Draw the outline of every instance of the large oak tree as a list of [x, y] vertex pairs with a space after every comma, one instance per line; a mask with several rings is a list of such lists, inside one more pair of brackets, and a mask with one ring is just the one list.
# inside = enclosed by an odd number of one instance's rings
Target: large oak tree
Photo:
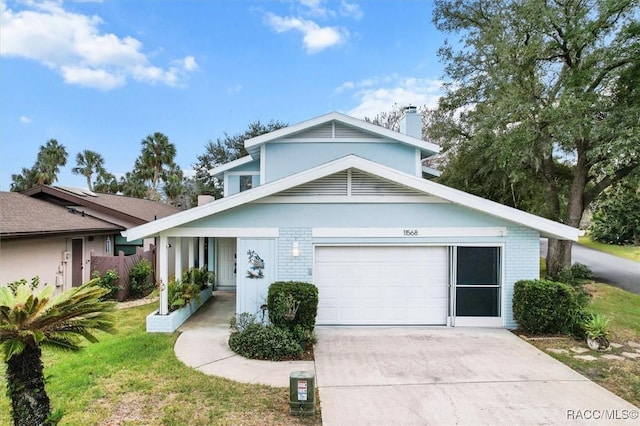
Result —
[[[532, 206], [523, 206], [552, 219], [577, 227], [585, 209], [601, 192], [639, 167], [640, 161], [640, 45], [639, 0], [438, 0], [434, 10], [434, 22], [438, 29], [460, 36], [459, 40], [444, 45], [439, 53], [446, 66], [446, 94], [440, 101], [438, 127], [440, 140], [445, 140], [460, 172], [477, 178], [474, 189], [481, 194], [502, 184], [501, 198], [508, 191], [524, 190]], [[571, 262], [571, 241], [550, 240], [547, 258], [547, 271], [552, 277]]]

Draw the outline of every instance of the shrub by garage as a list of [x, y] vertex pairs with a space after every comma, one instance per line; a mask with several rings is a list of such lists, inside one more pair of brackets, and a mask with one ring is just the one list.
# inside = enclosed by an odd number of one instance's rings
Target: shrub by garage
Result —
[[255, 316], [245, 313], [233, 318], [231, 324], [232, 328], [232, 332], [229, 339], [229, 346], [235, 352], [247, 358], [278, 361], [285, 360], [299, 359], [303, 352], [303, 348], [299, 342], [295, 339], [293, 333], [287, 329], [261, 323], [255, 321]]
[[310, 332], [312, 333], [315, 327], [318, 304], [318, 290], [316, 286], [310, 283], [302, 282], [289, 281], [287, 282], [275, 282], [270, 285], [268, 293], [267, 302], [270, 323], [277, 327], [286, 328], [292, 331], [298, 330], [297, 333]]
[[300, 359], [307, 347], [315, 342], [314, 329], [318, 303], [318, 288], [312, 284], [303, 282], [274, 282], [269, 288], [267, 306], [269, 313], [269, 324], [264, 324], [256, 320], [256, 316], [246, 313], [235, 316], [231, 322], [232, 332], [229, 339], [229, 346], [235, 352], [248, 358], [272, 360], [276, 361], [281, 360]]
[[583, 335], [582, 325], [586, 316], [584, 309], [585, 300], [569, 285], [558, 282], [546, 280], [524, 280], [515, 282], [513, 302], [513, 308], [514, 318], [525, 332], [536, 334], [568, 334]]

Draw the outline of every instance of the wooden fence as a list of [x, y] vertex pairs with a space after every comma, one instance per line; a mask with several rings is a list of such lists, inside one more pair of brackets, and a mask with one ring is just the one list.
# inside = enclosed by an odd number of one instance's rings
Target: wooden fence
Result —
[[136, 250], [136, 254], [125, 256], [123, 251], [119, 251], [118, 256], [91, 256], [91, 277], [95, 271], [99, 271], [101, 277], [109, 270], [115, 270], [118, 275], [118, 285], [121, 289], [117, 292], [116, 299], [120, 301], [126, 300], [130, 294], [130, 288], [129, 275], [131, 270], [140, 260], [145, 259], [151, 262], [153, 271], [151, 279], [154, 279], [156, 269], [154, 252], [156, 251], [152, 245], [149, 251], [144, 251], [140, 246]]

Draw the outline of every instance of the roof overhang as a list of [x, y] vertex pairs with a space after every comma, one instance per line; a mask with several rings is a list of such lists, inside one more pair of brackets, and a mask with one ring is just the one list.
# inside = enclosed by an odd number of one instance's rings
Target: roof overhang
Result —
[[378, 164], [354, 155], [349, 155], [316, 167], [257, 187], [234, 195], [132, 228], [122, 232], [128, 241], [158, 235], [171, 229], [193, 221], [271, 196], [285, 190], [352, 168], [374, 175], [467, 208], [537, 230], [542, 236], [566, 240], [577, 241], [579, 236], [584, 234], [581, 230], [479, 197]]
[[209, 175], [215, 177], [220, 177], [224, 172], [249, 163], [255, 160], [249, 155], [246, 156], [242, 157], [209, 170]]

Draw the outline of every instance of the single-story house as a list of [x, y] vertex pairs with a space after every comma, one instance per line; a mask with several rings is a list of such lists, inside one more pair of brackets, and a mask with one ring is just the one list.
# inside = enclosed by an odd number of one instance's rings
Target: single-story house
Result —
[[90, 279], [91, 256], [113, 256], [122, 251], [126, 254], [134, 254], [137, 247], [149, 248], [154, 242], [153, 238], [127, 242], [120, 234], [122, 230], [181, 211], [175, 207], [157, 202], [110, 194], [101, 194], [82, 189], [41, 185], [21, 193], [0, 191], [0, 286], [23, 278], [28, 280], [37, 275], [42, 284], [55, 285], [59, 291], [80, 285]]
[[[236, 288], [236, 312], [259, 313], [271, 282], [292, 280], [311, 282], [319, 288], [318, 325], [433, 325], [515, 327], [511, 303], [516, 280], [539, 278], [539, 237], [578, 240], [579, 230], [427, 180], [423, 160], [439, 152], [439, 146], [421, 139], [421, 116], [412, 108], [405, 110], [399, 133], [335, 112], [244, 141], [248, 155], [210, 171], [224, 182], [224, 198], [124, 231], [128, 240], [152, 237], [159, 238], [159, 274], [163, 283], [169, 282], [169, 246], [192, 247], [197, 237], [216, 273], [218, 285]], [[168, 314], [166, 289], [161, 294], [159, 314]]]

